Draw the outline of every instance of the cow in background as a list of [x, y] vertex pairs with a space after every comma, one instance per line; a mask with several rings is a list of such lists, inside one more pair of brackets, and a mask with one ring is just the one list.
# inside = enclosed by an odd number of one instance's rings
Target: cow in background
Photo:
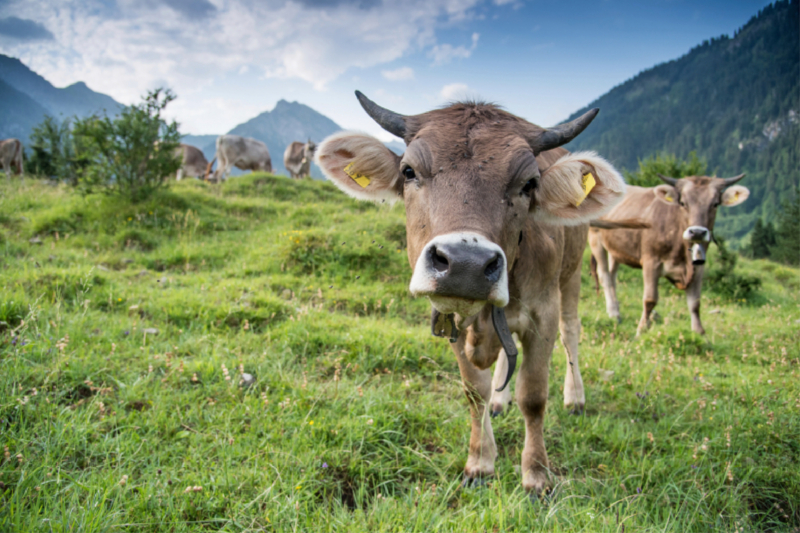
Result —
[[497, 450], [487, 406], [493, 388], [491, 367], [502, 353], [508, 360], [508, 370], [499, 388], [506, 389], [515, 367], [517, 350], [511, 334], [517, 333], [525, 353], [516, 382], [516, 399], [524, 418], [525, 434], [521, 471], [523, 488], [539, 494], [547, 487], [549, 466], [543, 435], [550, 359], [559, 328], [568, 358], [563, 402], [580, 410], [585, 402], [578, 359], [580, 271], [590, 220], [603, 215], [622, 198], [626, 187], [620, 175], [609, 163], [593, 152], [571, 153], [559, 147], [576, 137], [596, 117], [597, 108], [569, 123], [545, 130], [492, 105], [472, 102], [459, 103], [418, 115], [403, 116], [383, 108], [356, 92], [363, 109], [385, 130], [405, 140], [408, 149], [399, 157], [376, 138], [361, 133], [341, 132], [328, 137], [317, 150], [316, 161], [330, 180], [351, 197], [375, 201], [401, 201], [405, 204], [408, 261], [413, 271], [409, 288], [411, 295], [428, 298], [432, 306], [432, 332], [448, 338], [460, 370], [464, 390], [471, 408], [471, 432], [468, 456], [464, 470], [464, 484], [474, 484], [494, 475]]
[[8, 139], [0, 140], [0, 168], [5, 171], [7, 177], [10, 181], [11, 173], [11, 169], [13, 166], [16, 175], [20, 176], [24, 173], [23, 164], [23, 148], [22, 143], [17, 139], [12, 138]]
[[651, 227], [641, 230], [616, 229], [612, 231], [591, 228], [589, 241], [598, 276], [605, 293], [607, 312], [610, 317], [620, 320], [619, 307], [616, 294], [616, 275], [620, 264], [642, 269], [644, 281], [643, 312], [637, 330], [637, 336], [650, 326], [652, 313], [658, 301], [658, 278], [665, 277], [679, 289], [686, 291], [688, 305], [691, 315], [692, 330], [700, 334], [706, 333], [700, 321], [700, 298], [705, 257], [711, 238], [718, 206], [731, 207], [742, 203], [749, 197], [749, 191], [746, 187], [735, 185], [745, 174], [730, 178], [722, 178], [693, 176], [679, 179], [658, 175], [666, 183], [653, 188], [630, 186], [622, 202], [600, 220], [611, 222], [636, 217], [648, 222]]
[[233, 165], [242, 170], [272, 172], [271, 156], [267, 147], [264, 143], [255, 139], [233, 135], [222, 135], [217, 138], [216, 145], [216, 158], [218, 162], [217, 169], [213, 174], [213, 180], [218, 181], [226, 179]]
[[316, 148], [316, 144], [309, 139], [306, 144], [296, 141], [292, 142], [286, 149], [284, 155], [284, 166], [290, 174], [290, 178], [297, 179], [310, 176], [310, 165], [313, 159]]
[[209, 163], [205, 157], [201, 150], [191, 145], [181, 143], [175, 150], [175, 157], [180, 158], [182, 162], [181, 166], [177, 172], [176, 179], [178, 182], [185, 176], [192, 176], [198, 178], [205, 178]]

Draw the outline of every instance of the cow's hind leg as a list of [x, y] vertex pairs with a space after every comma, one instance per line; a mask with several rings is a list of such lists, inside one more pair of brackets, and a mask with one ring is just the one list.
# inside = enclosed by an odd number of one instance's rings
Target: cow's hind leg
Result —
[[465, 339], [466, 335], [462, 334], [458, 342], [450, 345], [456, 354], [465, 394], [470, 404], [471, 428], [468, 459], [464, 469], [464, 486], [481, 484], [486, 479], [494, 475], [494, 463], [497, 455], [497, 451], [490, 420], [489, 413], [486, 407], [491, 395], [492, 374], [490, 369], [481, 370], [471, 363], [467, 358], [464, 351]]
[[498, 392], [497, 390], [505, 381], [507, 375], [508, 365], [508, 359], [505, 351], [501, 349], [495, 365], [491, 387], [491, 399], [490, 404], [491, 412], [491, 416], [495, 417], [501, 414], [512, 403], [513, 399], [511, 392], [511, 383], [507, 384], [503, 390]]
[[603, 289], [606, 303], [607, 314], [613, 318], [620, 322], [619, 304], [617, 299], [616, 290], [616, 277], [618, 264], [613, 259], [603, 245], [601, 233], [595, 230], [589, 232], [589, 242], [592, 254], [597, 263], [597, 272], [600, 283]]
[[585, 406], [585, 394], [580, 369], [578, 350], [581, 326], [578, 311], [578, 307], [580, 295], [581, 277], [580, 269], [577, 269], [561, 287], [561, 312], [559, 326], [562, 344], [566, 352], [567, 362], [564, 386], [564, 406], [572, 409], [574, 413], [582, 413]]
[[522, 335], [522, 340], [524, 355], [516, 383], [516, 392], [517, 404], [523, 414], [525, 422], [525, 441], [522, 457], [522, 481], [524, 489], [537, 494], [543, 493], [548, 484], [549, 464], [543, 436], [544, 418], [548, 394], [548, 384], [549, 366], [558, 326], [558, 299], [550, 298], [549, 305], [540, 307], [545, 311], [535, 319], [532, 327]]

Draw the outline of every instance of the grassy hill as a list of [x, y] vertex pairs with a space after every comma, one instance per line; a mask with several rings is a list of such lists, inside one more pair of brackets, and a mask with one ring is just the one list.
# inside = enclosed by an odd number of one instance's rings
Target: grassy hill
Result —
[[595, 149], [623, 169], [637, 170], [638, 161], [660, 152], [668, 152], [684, 159], [692, 150], [708, 161], [710, 173], [729, 177], [746, 171], [745, 183], [753, 193], [742, 206], [720, 211], [715, 229], [727, 238], [738, 240], [751, 230], [757, 217], [774, 220], [781, 201], [800, 179], [800, 1], [786, 0], [767, 6], [731, 37], [725, 35], [704, 42], [680, 58], [654, 67], [623, 83], [573, 115], [571, 119], [593, 107], [601, 107], [601, 112], [590, 128], [569, 145], [570, 149]]
[[[500, 451], [496, 478], [484, 489], [459, 489], [469, 434], [469, 416], [455, 361], [445, 340], [430, 336], [427, 302], [409, 299], [403, 208], [352, 202], [329, 184], [253, 174], [215, 186], [187, 179], [145, 203], [131, 206], [105, 196], [78, 197], [66, 188], [37, 181], [0, 181], [0, 429], [0, 530], [5, 531], [520, 531], [699, 531], [788, 531], [800, 526], [800, 340], [800, 271], [765, 261], [741, 261], [742, 269], [763, 279], [763, 295], [753, 302], [729, 302], [706, 289], [703, 299], [705, 338], [691, 334], [684, 295], [663, 283], [659, 324], [640, 338], [634, 337], [641, 299], [641, 273], [623, 267], [618, 285], [624, 323], [609, 320], [584, 268], [581, 350], [588, 400], [586, 416], [568, 415], [561, 402], [566, 355], [558, 344], [553, 359], [545, 434], [557, 489], [548, 500], [528, 501], [516, 472], [524, 436], [520, 412], [515, 408], [492, 422]], [[248, 389], [238, 385], [242, 371], [256, 377]]]

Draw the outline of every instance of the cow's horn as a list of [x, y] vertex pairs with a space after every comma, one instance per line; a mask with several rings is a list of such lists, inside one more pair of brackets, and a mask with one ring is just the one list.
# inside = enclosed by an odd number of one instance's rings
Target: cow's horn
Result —
[[743, 173], [739, 175], [734, 177], [728, 178], [722, 178], [723, 185], [724, 187], [728, 187], [736, 183], [745, 177], [745, 173]]
[[569, 142], [579, 135], [592, 121], [599, 112], [599, 108], [594, 108], [576, 119], [572, 121], [544, 130], [533, 140], [532, 145], [535, 153], [540, 153], [563, 145]]
[[368, 115], [379, 124], [382, 128], [396, 136], [404, 139], [406, 131], [406, 117], [388, 110], [379, 106], [369, 99], [362, 93], [356, 89], [355, 93], [361, 105]]
[[675, 178], [665, 176], [659, 173], [657, 173], [658, 177], [666, 183], [672, 186], [676, 186], [678, 180]]

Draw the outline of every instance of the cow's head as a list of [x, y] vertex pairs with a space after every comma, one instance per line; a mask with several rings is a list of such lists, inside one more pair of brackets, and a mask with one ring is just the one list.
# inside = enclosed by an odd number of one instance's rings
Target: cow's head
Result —
[[749, 189], [735, 184], [746, 175], [742, 174], [731, 178], [718, 178], [693, 176], [679, 179], [658, 175], [666, 183], [656, 187], [654, 191], [658, 199], [673, 206], [679, 206], [682, 219], [682, 227], [686, 227], [682, 238], [691, 243], [708, 243], [711, 239], [717, 209], [720, 205], [729, 206], [739, 205], [749, 197]]
[[318, 146], [309, 138], [307, 142], [303, 147], [303, 158], [301, 163], [304, 164], [313, 160], [315, 152]]
[[403, 156], [396, 155], [375, 138], [362, 133], [342, 132], [327, 138], [318, 148], [316, 161], [330, 179], [348, 195], [361, 199], [405, 203], [409, 263], [414, 270], [409, 289], [414, 296], [427, 296], [438, 311], [469, 317], [477, 313], [487, 302], [502, 308], [509, 303], [508, 274], [517, 257], [525, 222], [530, 215], [549, 224], [579, 224], [600, 216], [617, 203], [624, 193], [624, 181], [607, 162], [592, 152], [542, 158], [542, 169], [535, 156], [567, 143], [579, 134], [597, 114], [596, 109], [567, 124], [544, 130], [490, 104], [460, 103], [419, 115], [406, 117], [387, 110], [355, 92], [365, 110], [385, 130], [404, 139], [408, 147]]

